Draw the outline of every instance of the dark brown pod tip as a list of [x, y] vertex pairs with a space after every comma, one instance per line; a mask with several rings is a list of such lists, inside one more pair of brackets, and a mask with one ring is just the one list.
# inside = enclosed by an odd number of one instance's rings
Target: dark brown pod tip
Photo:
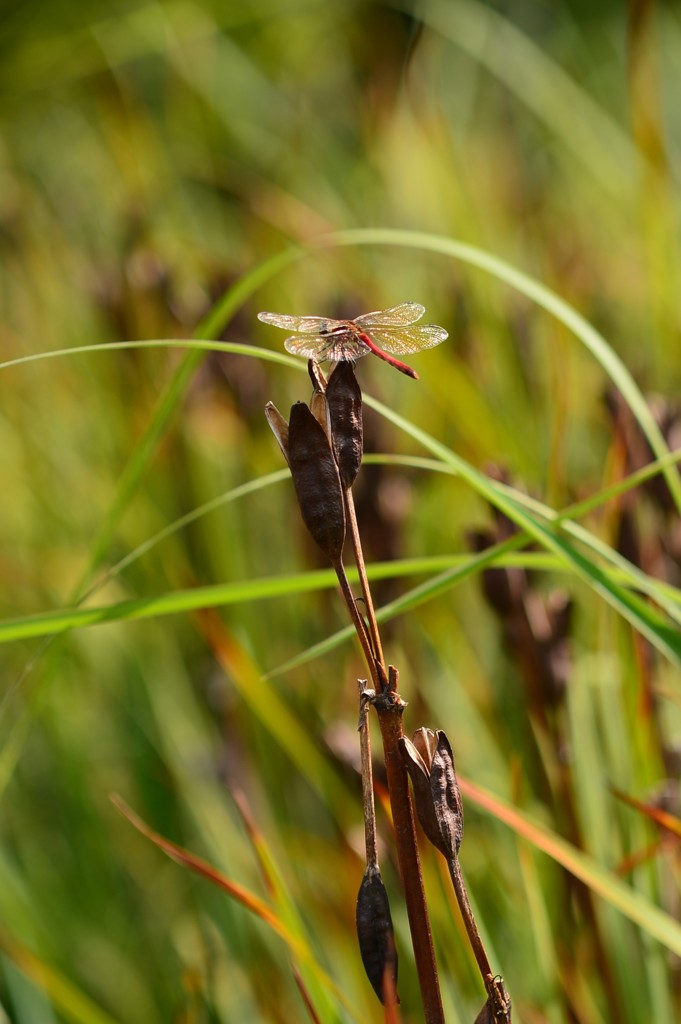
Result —
[[354, 372], [354, 367], [351, 361], [341, 361], [330, 375], [326, 391], [333, 447], [338, 465], [342, 484], [346, 489], [352, 486], [361, 466], [363, 449], [362, 393]]
[[463, 836], [463, 808], [450, 744], [444, 732], [422, 728], [416, 731], [412, 742], [406, 737], [400, 738], [400, 749], [414, 788], [414, 800], [419, 820], [428, 839], [449, 861], [457, 857]]
[[345, 518], [343, 496], [338, 469], [324, 430], [307, 406], [299, 401], [291, 409], [288, 433], [288, 459], [295, 488], [303, 519], [312, 537], [334, 564], [341, 558], [345, 536]]
[[382, 1005], [392, 1005], [400, 1002], [396, 990], [398, 967], [398, 961], [394, 938], [394, 933], [387, 892], [377, 866], [369, 864], [365, 871], [358, 895], [356, 909], [356, 925], [361, 957], [367, 976]]

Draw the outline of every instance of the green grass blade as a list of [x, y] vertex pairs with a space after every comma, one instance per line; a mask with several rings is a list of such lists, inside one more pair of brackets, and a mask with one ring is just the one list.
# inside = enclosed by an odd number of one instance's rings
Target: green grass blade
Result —
[[153, 348], [166, 349], [182, 348], [196, 352], [228, 352], [232, 354], [251, 356], [291, 368], [301, 369], [300, 361], [284, 354], [244, 344], [211, 340], [183, 339], [164, 339], [126, 340], [99, 343], [45, 351], [0, 362], [0, 370], [51, 359], [91, 353], [107, 352], [120, 350]]
[[556, 555], [667, 657], [681, 664], [681, 633], [670, 627], [640, 599], [626, 591], [557, 532], [527, 513], [520, 503], [508, 497], [504, 489], [476, 470], [444, 445], [381, 403], [367, 397], [366, 402], [452, 468], [480, 494], [497, 507], [538, 543]]

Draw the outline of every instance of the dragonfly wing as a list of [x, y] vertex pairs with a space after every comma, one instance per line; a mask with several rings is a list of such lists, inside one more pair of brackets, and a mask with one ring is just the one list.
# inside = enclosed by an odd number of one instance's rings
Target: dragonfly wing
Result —
[[425, 312], [425, 307], [419, 303], [411, 302], [406, 302], [385, 310], [371, 312], [358, 317], [353, 321], [362, 329], [369, 328], [373, 326], [404, 327], [411, 325], [421, 318]]
[[315, 334], [324, 335], [332, 332], [342, 326], [342, 322], [326, 318], [313, 316], [300, 317], [266, 312], [262, 312], [258, 314], [258, 320], [274, 326], [302, 334]]
[[323, 335], [295, 334], [286, 338], [284, 344], [287, 351], [294, 355], [319, 360], [324, 358], [322, 353], [329, 338]]
[[320, 361], [328, 361], [335, 362], [358, 359], [368, 354], [370, 350], [366, 344], [359, 339], [355, 333], [345, 330], [330, 334], [324, 333], [313, 336], [302, 334], [295, 334], [288, 337], [284, 343], [286, 350], [293, 355], [302, 356]]
[[434, 325], [417, 325], [407, 328], [393, 330], [386, 328], [373, 328], [367, 332], [377, 346], [392, 354], [401, 355], [413, 354], [436, 346], [448, 338], [448, 333], [444, 328]]

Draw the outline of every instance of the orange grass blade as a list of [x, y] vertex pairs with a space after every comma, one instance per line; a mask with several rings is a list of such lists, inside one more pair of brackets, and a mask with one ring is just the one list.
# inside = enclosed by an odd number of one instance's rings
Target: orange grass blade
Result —
[[640, 801], [633, 797], [611, 786], [611, 792], [619, 799], [646, 816], [663, 829], [669, 832], [677, 838], [681, 839], [681, 819], [672, 814], [650, 804]]
[[119, 812], [141, 833], [177, 863], [206, 878], [262, 920], [280, 936], [290, 948], [306, 958], [310, 959], [310, 951], [286, 927], [265, 901], [238, 883], [234, 882], [213, 866], [152, 830], [125, 802], [118, 794], [112, 794], [110, 799]]
[[[343, 993], [325, 971], [320, 967], [307, 943], [296, 937], [266, 902], [245, 887], [233, 881], [210, 864], [152, 830], [126, 803], [118, 794], [111, 794], [110, 799], [119, 812], [142, 834], [152, 842], [175, 862], [204, 877], [227, 893], [247, 910], [257, 916], [282, 938], [292, 952], [308, 963], [313, 964], [319, 979], [330, 992], [348, 1009], [352, 1012]], [[295, 965], [291, 964], [295, 977]]]
[[595, 893], [674, 953], [681, 956], [681, 925], [644, 896], [627, 885], [614, 873], [601, 866], [592, 858], [555, 833], [503, 799], [467, 780], [459, 777], [460, 788], [465, 798], [482, 808], [546, 854], [583, 882]]

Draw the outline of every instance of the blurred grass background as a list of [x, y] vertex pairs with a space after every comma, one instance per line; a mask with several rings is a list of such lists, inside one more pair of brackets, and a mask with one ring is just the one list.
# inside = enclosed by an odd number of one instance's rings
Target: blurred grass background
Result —
[[[651, 401], [671, 447], [679, 447], [679, 162], [681, 155], [681, 12], [677, 4], [544, 2], [282, 0], [96, 3], [39, 0], [4, 5], [0, 42], [0, 360], [124, 339], [189, 338], [223, 295], [284, 250], [348, 228], [384, 227], [437, 233], [485, 249], [551, 288], [601, 330]], [[0, 777], [0, 1018], [17, 1024], [287, 1021], [307, 1019], [283, 940], [240, 905], [168, 860], [115, 812], [108, 795], [119, 791], [150, 825], [265, 899], [314, 957], [295, 958], [322, 1021], [379, 1021], [383, 1016], [360, 966], [354, 931], [354, 903], [363, 868], [355, 679], [362, 665], [351, 643], [287, 672], [278, 667], [345, 625], [339, 598], [329, 589], [196, 612], [77, 629], [53, 642], [18, 638], [3, 645]], [[675, 840], [613, 797], [610, 786], [678, 814], [679, 668], [655, 653], [584, 581], [546, 567], [531, 577], [472, 577], [387, 625], [384, 643], [401, 676], [408, 732], [424, 724], [447, 730], [462, 774], [582, 849], [595, 865], [674, 918], [679, 910], [679, 857]], [[286, 367], [232, 354], [183, 355], [180, 349], [105, 350], [0, 369], [2, 618], [16, 619], [73, 605], [91, 582], [159, 531], [207, 501], [282, 467], [280, 453], [264, 422], [263, 405], [308, 398], [306, 378]], [[601, 367], [562, 324], [490, 274], [421, 246], [327, 244], [273, 268], [235, 307], [220, 337], [278, 351], [284, 337], [255, 321], [259, 310], [346, 316], [414, 299], [451, 332], [448, 343], [416, 359], [418, 385], [371, 359], [358, 365], [365, 389], [479, 468], [501, 467], [513, 484], [557, 509], [597, 493], [649, 459], [636, 425]], [[679, 1012], [679, 957], [470, 798], [461, 859], [480, 926], [523, 1023], [672, 1021]], [[302, 530], [290, 482], [279, 482], [195, 518], [107, 580], [90, 603], [104, 604], [221, 583], [280, 577], [323, 566]], [[398, 465], [365, 466], [356, 498], [369, 556], [374, 560], [463, 555], [504, 535], [506, 525], [462, 479]], [[661, 484], [595, 511], [585, 525], [653, 575], [678, 585], [679, 518]], [[432, 850], [423, 854], [448, 1022], [472, 1022], [484, 1001], [441, 865]], [[381, 811], [382, 865], [398, 933], [403, 1021], [422, 1019], [388, 824]], [[422, 456], [417, 443], [368, 409], [367, 450]], [[237, 802], [244, 799], [278, 881], [269, 889]], [[377, 583], [379, 604], [400, 595], [422, 577]], [[154, 422], [161, 428], [145, 465], [143, 445]]]

